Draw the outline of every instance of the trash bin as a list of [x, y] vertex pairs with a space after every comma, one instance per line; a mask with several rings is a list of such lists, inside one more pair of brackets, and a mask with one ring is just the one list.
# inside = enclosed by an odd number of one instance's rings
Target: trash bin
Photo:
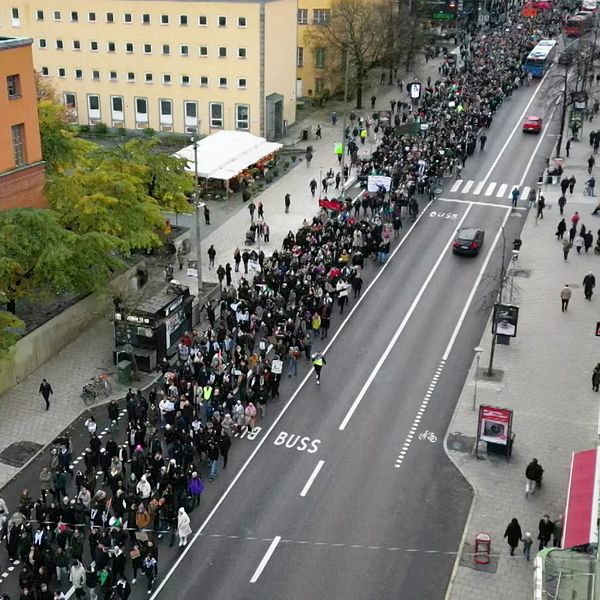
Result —
[[130, 384], [131, 380], [131, 374], [132, 362], [129, 360], [123, 360], [118, 362], [117, 369], [117, 377], [119, 384], [124, 385]]
[[309, 132], [308, 128], [304, 128], [303, 130], [302, 128], [302, 141], [304, 141], [308, 140]]

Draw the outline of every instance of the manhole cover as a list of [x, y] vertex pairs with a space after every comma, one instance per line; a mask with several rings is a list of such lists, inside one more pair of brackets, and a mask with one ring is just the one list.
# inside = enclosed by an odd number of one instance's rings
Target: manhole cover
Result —
[[22, 441], [11, 444], [0, 453], [0, 462], [16, 467], [21, 467], [34, 455], [42, 448], [42, 445], [31, 441]]
[[471, 453], [473, 450], [476, 440], [476, 436], [470, 436], [464, 435], [459, 432], [453, 432], [448, 435], [447, 443], [449, 448], [454, 451], [458, 452]]
[[512, 269], [511, 272], [512, 276], [515, 277], [525, 278], [529, 278], [531, 273], [531, 270], [527, 269]]

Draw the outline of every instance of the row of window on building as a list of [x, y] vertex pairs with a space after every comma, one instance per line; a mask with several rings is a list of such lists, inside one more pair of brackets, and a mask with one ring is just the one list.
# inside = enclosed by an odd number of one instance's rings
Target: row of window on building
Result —
[[[192, 52], [190, 45], [179, 45], [178, 50], [178, 55], [184, 57], [191, 56]], [[229, 48], [224, 46], [217, 47], [215, 56], [219, 58], [227, 58], [229, 55]], [[171, 44], [166, 43], [160, 45], [159, 52], [164, 56], [168, 56], [172, 55], [172, 48]], [[199, 57], [210, 57], [209, 46], [198, 46], [197, 53]], [[237, 47], [235, 56], [239, 59], [247, 59], [247, 47]], [[125, 42], [123, 48], [126, 54], [135, 54], [135, 44], [132, 42]], [[144, 54], [151, 55], [156, 48], [150, 43], [142, 43], [142, 49]], [[112, 41], [106, 42], [106, 51], [110, 53], [116, 53], [118, 48], [118, 44]], [[100, 42], [93, 40], [89, 42], [89, 50], [92, 52], [100, 52]], [[54, 48], [57, 50], [65, 50], [65, 41], [62, 39], [54, 39]], [[83, 46], [81, 40], [71, 40], [71, 48], [75, 51], [81, 51]], [[41, 50], [49, 47], [47, 38], [38, 38], [38, 46]]]
[[[86, 94], [87, 122], [92, 125], [100, 121], [105, 122], [114, 127], [126, 127], [142, 129], [150, 126], [150, 104], [147, 98], [134, 96], [130, 114], [133, 118], [128, 121], [126, 117], [127, 108], [124, 97], [118, 95], [110, 96], [108, 114], [103, 113], [101, 96], [96, 94]], [[223, 128], [228, 125], [240, 130], [250, 130], [250, 106], [246, 104], [234, 104], [234, 122], [230, 125], [225, 122], [224, 103], [212, 102], [208, 104], [209, 128]], [[183, 125], [185, 133], [194, 133], [198, 131], [200, 119], [198, 102], [193, 100], [185, 100], [183, 104]], [[158, 99], [158, 123], [161, 130], [170, 132], [174, 127], [174, 102], [169, 99]], [[70, 119], [74, 122], [81, 122], [80, 116], [78, 112], [78, 104], [77, 93], [67, 92], [64, 95], [64, 102], [69, 112]]]
[[[20, 9], [13, 7], [11, 10], [11, 23], [13, 27], [21, 27], [21, 22]], [[80, 15], [79, 11], [65, 11], [65, 20], [69, 20], [74, 23], [80, 23]], [[184, 14], [180, 14], [174, 22], [178, 23], [179, 26], [188, 26], [191, 21], [188, 15]], [[215, 20], [215, 25], [220, 28], [227, 28], [229, 20], [227, 16], [218, 16]], [[96, 23], [102, 20], [98, 13], [90, 10], [87, 14], [87, 22], [92, 23]], [[51, 13], [51, 19], [56, 22], [63, 22], [63, 12], [59, 10], [48, 11]], [[167, 14], [161, 14], [158, 18], [158, 24], [165, 26], [171, 24], [171, 16]], [[209, 18], [204, 15], [198, 15], [196, 21], [198, 26], [205, 27], [209, 27]], [[152, 15], [149, 13], [143, 13], [139, 16], [141, 24], [146, 25], [152, 24]], [[124, 24], [134, 24], [134, 17], [132, 13], [122, 13], [122, 20]], [[117, 19], [114, 12], [106, 12], [104, 22], [110, 24], [116, 23]], [[247, 17], [239, 16], [237, 19], [237, 28], [246, 28], [248, 25]], [[46, 21], [46, 12], [39, 8], [36, 12], [36, 21]], [[86, 18], [82, 12], [81, 21]]]
[[[326, 64], [326, 48], [315, 48], [312, 52], [314, 60], [314, 68], [325, 68]], [[297, 47], [296, 60], [296, 67], [305, 67], [305, 47]]]
[[[192, 86], [192, 76], [185, 74], [179, 76], [179, 84], [185, 87]], [[230, 85], [230, 78], [224, 76], [215, 78], [219, 88], [228, 88]], [[246, 77], [236, 77], [236, 89], [245, 90], [248, 86], [248, 81]], [[153, 72], [145, 72], [143, 75], [143, 82], [147, 84], [154, 84], [156, 79]], [[160, 80], [163, 85], [171, 85], [174, 83], [172, 74], [167, 73], [163, 73]], [[210, 88], [210, 78], [207, 76], [198, 76], [198, 83], [199, 87]], [[108, 80], [112, 82], [119, 82], [119, 73], [116, 71], [108, 71]], [[74, 80], [84, 80], [84, 69], [75, 69], [73, 73]], [[137, 79], [135, 72], [127, 72], [124, 79], [129, 83], [135, 83]], [[67, 77], [67, 69], [64, 67], [58, 67], [56, 71], [56, 76], [62, 79]], [[92, 81], [101, 81], [101, 71], [97, 70], [91, 70], [90, 73]], [[42, 66], [40, 72], [42, 76], [53, 76], [48, 66]]]
[[[323, 25], [328, 23], [330, 19], [331, 13], [330, 9], [313, 9], [312, 24], [319, 24]], [[297, 11], [297, 24], [309, 24], [309, 10], [305, 8], [299, 8]]]

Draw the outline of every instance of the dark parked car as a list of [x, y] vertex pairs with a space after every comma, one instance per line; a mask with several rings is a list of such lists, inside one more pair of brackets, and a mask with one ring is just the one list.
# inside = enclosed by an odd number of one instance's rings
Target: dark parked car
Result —
[[467, 255], [477, 255], [484, 241], [484, 231], [475, 227], [466, 227], [459, 230], [458, 231], [452, 246], [453, 253]]

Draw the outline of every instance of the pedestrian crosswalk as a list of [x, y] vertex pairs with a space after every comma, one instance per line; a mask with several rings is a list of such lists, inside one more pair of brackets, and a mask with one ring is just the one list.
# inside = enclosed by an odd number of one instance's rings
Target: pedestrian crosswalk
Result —
[[[489, 197], [512, 199], [512, 191], [519, 184], [512, 184], [492, 182], [487, 183], [484, 181], [467, 180], [459, 179], [454, 182], [449, 191], [456, 194], [469, 194], [478, 196], [481, 195]], [[520, 188], [519, 200], [527, 200], [531, 188], [527, 186]]]

